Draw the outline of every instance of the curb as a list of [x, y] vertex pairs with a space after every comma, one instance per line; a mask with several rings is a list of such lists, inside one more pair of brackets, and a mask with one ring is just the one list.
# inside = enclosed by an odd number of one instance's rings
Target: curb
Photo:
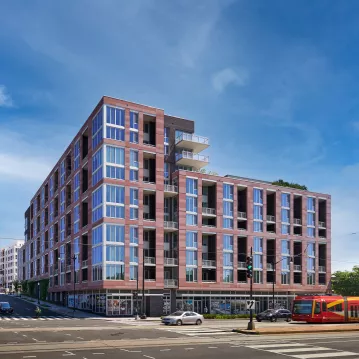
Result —
[[292, 330], [288, 331], [288, 330], [266, 331], [254, 330], [238, 329], [234, 329], [233, 332], [235, 332], [248, 335], [266, 335], [287, 334], [299, 334], [318, 333], [339, 332], [352, 332], [359, 331], [359, 327], [355, 328], [349, 328], [327, 329], [323, 330], [319, 329], [315, 329], [309, 328], [309, 329], [305, 331], [301, 330]]

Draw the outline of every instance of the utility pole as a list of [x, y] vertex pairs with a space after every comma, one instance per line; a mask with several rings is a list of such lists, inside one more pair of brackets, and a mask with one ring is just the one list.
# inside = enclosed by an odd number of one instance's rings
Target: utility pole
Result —
[[74, 254], [72, 258], [73, 260], [73, 271], [74, 275], [73, 278], [74, 284], [73, 303], [73, 317], [75, 317], [75, 290], [76, 280], [75, 275], [76, 277], [75, 268], [75, 264], [76, 258], [77, 258], [75, 254]]
[[[251, 279], [250, 280], [250, 301], [252, 301], [253, 295], [253, 251], [251, 246], [250, 253], [250, 257], [247, 257], [247, 278]], [[250, 320], [248, 323], [247, 330], [255, 330], [255, 325], [253, 321], [253, 310], [251, 307], [250, 312]]]

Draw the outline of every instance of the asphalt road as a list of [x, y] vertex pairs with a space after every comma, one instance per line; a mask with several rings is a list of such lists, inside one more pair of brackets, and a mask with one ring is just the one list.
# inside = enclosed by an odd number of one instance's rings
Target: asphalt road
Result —
[[[238, 336], [230, 341], [216, 342], [209, 342], [200, 345], [193, 340], [189, 341], [182, 340], [174, 345], [172, 340], [171, 344], [166, 345], [166, 339], [159, 344], [149, 344], [145, 345], [140, 341], [127, 341], [122, 344], [106, 345], [102, 346], [98, 343], [91, 348], [77, 347], [57, 349], [55, 345], [51, 350], [47, 351], [39, 349], [15, 352], [21, 350], [21, 345], [14, 345], [12, 350], [0, 355], [0, 359], [49, 359], [57, 359], [69, 356], [80, 359], [94, 359], [102, 358], [113, 359], [117, 358], [128, 359], [173, 359], [216, 359], [221, 356], [231, 359], [243, 358], [258, 359], [279, 359], [285, 356], [298, 359], [335, 358], [339, 359], [359, 358], [359, 339], [355, 333], [346, 335], [332, 334], [305, 337], [301, 336], [294, 337], [282, 336], [272, 337], [255, 336], [257, 337]], [[41, 343], [37, 343], [38, 347], [41, 348]]]
[[[12, 307], [13, 307], [15, 316], [33, 316], [35, 315], [35, 311], [37, 304], [35, 303], [30, 303], [22, 300], [14, 296], [8, 295], [0, 294], [0, 302], [9, 302]], [[56, 313], [50, 310], [46, 309], [43, 308], [42, 311], [41, 315], [44, 316], [56, 316], [61, 317], [62, 315]]]

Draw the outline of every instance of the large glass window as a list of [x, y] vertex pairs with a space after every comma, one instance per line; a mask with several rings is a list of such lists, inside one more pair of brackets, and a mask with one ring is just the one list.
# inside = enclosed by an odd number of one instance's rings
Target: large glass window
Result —
[[138, 272], [138, 266], [136, 265], [130, 265], [130, 280], [137, 280]]
[[254, 252], [261, 253], [263, 253], [263, 238], [259, 237], [255, 237], [253, 238], [254, 246]]
[[223, 201], [223, 215], [226, 216], [233, 217], [233, 202], [231, 201]]
[[93, 248], [92, 249], [92, 264], [98, 264], [103, 262], [103, 248], [102, 246], [98, 246]]
[[261, 204], [263, 204], [263, 190], [255, 188], [253, 190], [253, 199], [254, 203]]
[[130, 188], [130, 203], [131, 205], [135, 205], [138, 206], [138, 189], [136, 188]]
[[307, 284], [310, 285], [315, 285], [315, 273], [307, 273]]
[[196, 232], [187, 231], [186, 234], [186, 247], [191, 248], [197, 248], [198, 246], [198, 233]]
[[130, 153], [130, 166], [136, 168], [140, 167], [139, 166], [139, 155], [137, 150], [132, 150], [131, 148]]
[[80, 164], [80, 142], [79, 140], [75, 143], [74, 148], [74, 169], [75, 171], [79, 168]]
[[138, 247], [136, 246], [131, 246], [130, 249], [130, 262], [133, 263], [138, 263]]
[[315, 214], [312, 212], [308, 212], [307, 215], [307, 225], [310, 226], [315, 226]]
[[103, 125], [103, 110], [102, 108], [94, 118], [93, 117], [92, 124], [92, 148], [94, 151], [101, 141], [103, 137], [103, 131], [102, 133]]
[[106, 148], [106, 161], [109, 163], [120, 165], [125, 165], [125, 152], [124, 148], [120, 147], [111, 146], [107, 145]]
[[106, 264], [106, 280], [124, 280], [125, 272], [125, 266], [122, 264]]
[[102, 243], [103, 241], [103, 229], [102, 224], [101, 226], [95, 227], [92, 231], [92, 245], [96, 245]]
[[131, 207], [130, 210], [130, 218], [131, 220], [135, 220], [139, 218], [139, 209], [136, 207]]
[[223, 220], [223, 228], [230, 229], [234, 228], [233, 227], [233, 218], [228, 218], [224, 217]]
[[290, 234], [290, 225], [284, 224], [282, 224], [281, 227], [281, 233], [284, 234]]
[[139, 136], [138, 132], [130, 131], [130, 142], [133, 143], [137, 143], [135, 144], [139, 143]]
[[233, 236], [231, 235], [223, 235], [223, 250], [232, 251], [233, 251]]
[[123, 225], [119, 225], [107, 224], [106, 227], [106, 240], [107, 242], [111, 242], [124, 243], [125, 241], [125, 226]]
[[123, 109], [107, 106], [106, 113], [107, 113], [106, 120], [107, 124], [110, 124], [123, 127], [125, 126], [125, 110]]
[[233, 200], [234, 196], [234, 186], [229, 184], [223, 184], [223, 197], [224, 199]]
[[62, 217], [60, 220], [60, 240], [61, 242], [65, 240], [65, 217]]
[[74, 206], [74, 234], [78, 233], [79, 232], [80, 224], [80, 207], [78, 204], [75, 208]]
[[281, 196], [281, 203], [282, 207], [285, 207], [290, 208], [290, 194], [286, 193], [282, 193]]
[[233, 267], [233, 253], [225, 252], [223, 254], [223, 266], [228, 267]]
[[138, 227], [130, 227], [130, 243], [133, 244], [138, 244]]
[[65, 188], [61, 190], [60, 195], [60, 214], [63, 214], [65, 210], [65, 202], [66, 190]]
[[190, 267], [186, 267], [186, 282], [197, 282], [197, 268]]
[[198, 183], [197, 179], [190, 178], [186, 178], [186, 193], [189, 194], [197, 195], [198, 193]]
[[186, 197], [186, 211], [188, 212], [192, 212], [197, 213], [197, 197], [187, 196]]
[[92, 184], [93, 186], [100, 181], [103, 177], [103, 166], [102, 168], [103, 160], [103, 152], [102, 148], [96, 152], [93, 156], [92, 161]]
[[74, 202], [78, 201], [80, 196], [80, 172], [78, 172], [74, 177]]
[[312, 256], [315, 257], [315, 243], [308, 243], [307, 248], [307, 254], [308, 256]]
[[108, 245], [107, 243], [106, 250], [106, 261], [111, 262], [124, 262], [124, 257], [125, 253], [124, 246], [120, 245], [112, 246], [114, 245]]
[[138, 116], [139, 118], [138, 113], [134, 112], [131, 111], [130, 114], [130, 127], [131, 129], [135, 129], [138, 130], [138, 122], [139, 124]]
[[186, 225], [192, 226], [196, 226], [197, 224], [197, 215], [193, 214], [186, 214]]
[[223, 269], [223, 282], [228, 283], [232, 283], [233, 281], [233, 269]]
[[282, 209], [281, 212], [281, 217], [282, 223], [290, 223], [290, 213], [288, 209]]
[[102, 207], [103, 201], [103, 197], [102, 192], [103, 194], [103, 189], [101, 185], [99, 188], [92, 193], [92, 221], [93, 223], [103, 217], [103, 205]]
[[310, 237], [314, 238], [315, 236], [315, 228], [311, 227], [308, 227], [307, 230], [307, 236]]
[[191, 250], [186, 250], [186, 265], [197, 265], [197, 251]]
[[125, 198], [125, 191], [123, 186], [110, 185], [106, 185], [106, 201], [107, 203], [111, 203], [124, 204]]
[[263, 282], [263, 271], [254, 270], [253, 275], [253, 283], [258, 284], [262, 284]]
[[259, 205], [255, 205], [253, 206], [254, 210], [254, 219], [259, 220], [263, 220], [263, 206]]
[[315, 198], [309, 197], [307, 199], [307, 210], [310, 211], [315, 211]]
[[290, 255], [290, 242], [287, 240], [282, 240], [281, 243], [281, 253], [286, 255]]
[[259, 221], [254, 221], [253, 224], [253, 231], [256, 232], [263, 232], [263, 222]]

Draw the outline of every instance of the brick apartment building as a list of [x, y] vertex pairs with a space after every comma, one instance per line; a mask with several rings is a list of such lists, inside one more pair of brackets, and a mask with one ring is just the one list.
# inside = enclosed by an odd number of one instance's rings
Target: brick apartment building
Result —
[[[209, 162], [209, 157], [200, 153], [210, 145], [208, 139], [194, 134], [194, 122], [165, 114], [164, 110], [107, 97], [103, 97], [34, 196], [25, 214], [26, 240], [19, 264], [22, 278], [35, 281], [49, 277], [49, 299], [72, 306], [76, 280], [75, 301], [76, 307], [112, 316], [133, 314], [137, 306], [141, 308], [144, 288], [144, 309], [148, 315], [158, 315], [181, 308], [210, 313], [245, 313], [245, 301], [249, 295], [249, 282], [246, 277], [245, 260], [253, 246], [253, 285], [257, 311], [272, 306], [273, 280], [275, 280], [275, 305], [289, 306], [294, 296], [301, 293], [324, 293], [330, 278], [331, 200], [329, 195], [272, 185], [268, 182], [229, 175], [224, 177], [200, 172]], [[138, 299], [133, 300], [138, 287]]]

